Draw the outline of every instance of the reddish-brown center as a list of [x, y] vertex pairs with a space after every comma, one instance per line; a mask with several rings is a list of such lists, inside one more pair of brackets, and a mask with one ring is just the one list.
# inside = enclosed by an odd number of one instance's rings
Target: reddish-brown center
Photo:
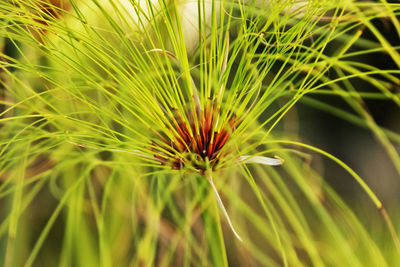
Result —
[[219, 111], [215, 108], [198, 110], [195, 117], [192, 113], [188, 114], [186, 121], [180, 114], [175, 115], [170, 121], [172, 126], [174, 126], [173, 132], [175, 133], [173, 138], [167, 138], [159, 134], [161, 142], [154, 143], [154, 147], [162, 149], [154, 149], [158, 152], [154, 156], [164, 165], [171, 166], [172, 169], [183, 169], [185, 166], [190, 165], [200, 172], [204, 172], [208, 168], [214, 168], [226, 152], [221, 151], [229, 139], [232, 132], [238, 123], [234, 114], [230, 119], [226, 119], [226, 125], [220, 126], [219, 130], [215, 130], [217, 121], [223, 119], [219, 117]]

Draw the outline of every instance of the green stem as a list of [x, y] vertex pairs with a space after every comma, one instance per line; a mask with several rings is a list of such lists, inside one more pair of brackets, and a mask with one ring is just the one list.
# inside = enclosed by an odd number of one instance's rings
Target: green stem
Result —
[[208, 245], [212, 263], [212, 266], [220, 267], [219, 266], [227, 267], [228, 263], [221, 225], [219, 214], [215, 204], [214, 204], [210, 206], [210, 208], [205, 210], [203, 214], [204, 226], [205, 236], [206, 240], [206, 244]]
[[217, 190], [213, 182], [211, 171], [206, 174], [207, 176], [208, 181], [210, 184], [212, 188], [215, 195], [215, 197], [219, 206], [225, 217], [232, 231], [237, 238], [242, 242], [243, 240], [235, 230], [228, 214], [221, 199]]

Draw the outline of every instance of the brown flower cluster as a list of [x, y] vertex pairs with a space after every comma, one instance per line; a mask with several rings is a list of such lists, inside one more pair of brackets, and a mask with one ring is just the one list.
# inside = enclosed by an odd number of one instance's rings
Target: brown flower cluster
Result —
[[228, 114], [228, 116], [222, 124], [218, 126], [218, 120], [223, 120], [220, 115], [219, 109], [215, 105], [211, 105], [208, 109], [197, 109], [196, 112], [188, 112], [185, 120], [182, 115], [177, 112], [170, 120], [170, 124], [175, 128], [170, 131], [174, 133], [173, 138], [169, 138], [161, 134], [157, 134], [161, 142], [153, 142], [154, 157], [164, 165], [171, 166], [172, 169], [179, 170], [189, 165], [203, 174], [208, 168], [215, 169], [220, 161], [230, 151], [222, 150], [228, 141], [233, 131], [239, 123], [235, 115]]

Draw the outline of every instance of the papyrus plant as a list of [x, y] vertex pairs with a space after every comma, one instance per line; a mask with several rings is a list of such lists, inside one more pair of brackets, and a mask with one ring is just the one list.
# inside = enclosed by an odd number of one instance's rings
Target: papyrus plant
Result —
[[[200, 1], [190, 4], [177, 1], [147, 1], [87, 0], [75, 1], [15, 0], [0, 2], [2, 50], [1, 58], [0, 179], [1, 212], [0, 237], [0, 255], [4, 266], [228, 266], [257, 266], [391, 266], [399, 261], [396, 230], [377, 196], [349, 166], [329, 153], [296, 140], [294, 134], [279, 127], [286, 116], [305, 96], [321, 92], [342, 95], [357, 113], [357, 123], [370, 129], [385, 148], [395, 167], [400, 171], [399, 155], [394, 146], [399, 143], [399, 136], [376, 125], [362, 105], [363, 94], [351, 83], [357, 78], [374, 85], [376, 98], [384, 96], [398, 105], [399, 99], [392, 86], [399, 83], [398, 70], [381, 70], [355, 60], [357, 55], [384, 53], [400, 66], [399, 49], [385, 40], [371, 21], [380, 18], [394, 24], [399, 35], [398, 5], [357, 1]], [[309, 151], [329, 158], [345, 170], [364, 190], [372, 202], [371, 208], [385, 225], [381, 230], [387, 238], [384, 246], [373, 238], [345, 203], [306, 162]], [[365, 30], [372, 32], [377, 41], [366, 41], [362, 35]], [[349, 114], [336, 112], [347, 119]], [[320, 103], [321, 110], [329, 108]]]

